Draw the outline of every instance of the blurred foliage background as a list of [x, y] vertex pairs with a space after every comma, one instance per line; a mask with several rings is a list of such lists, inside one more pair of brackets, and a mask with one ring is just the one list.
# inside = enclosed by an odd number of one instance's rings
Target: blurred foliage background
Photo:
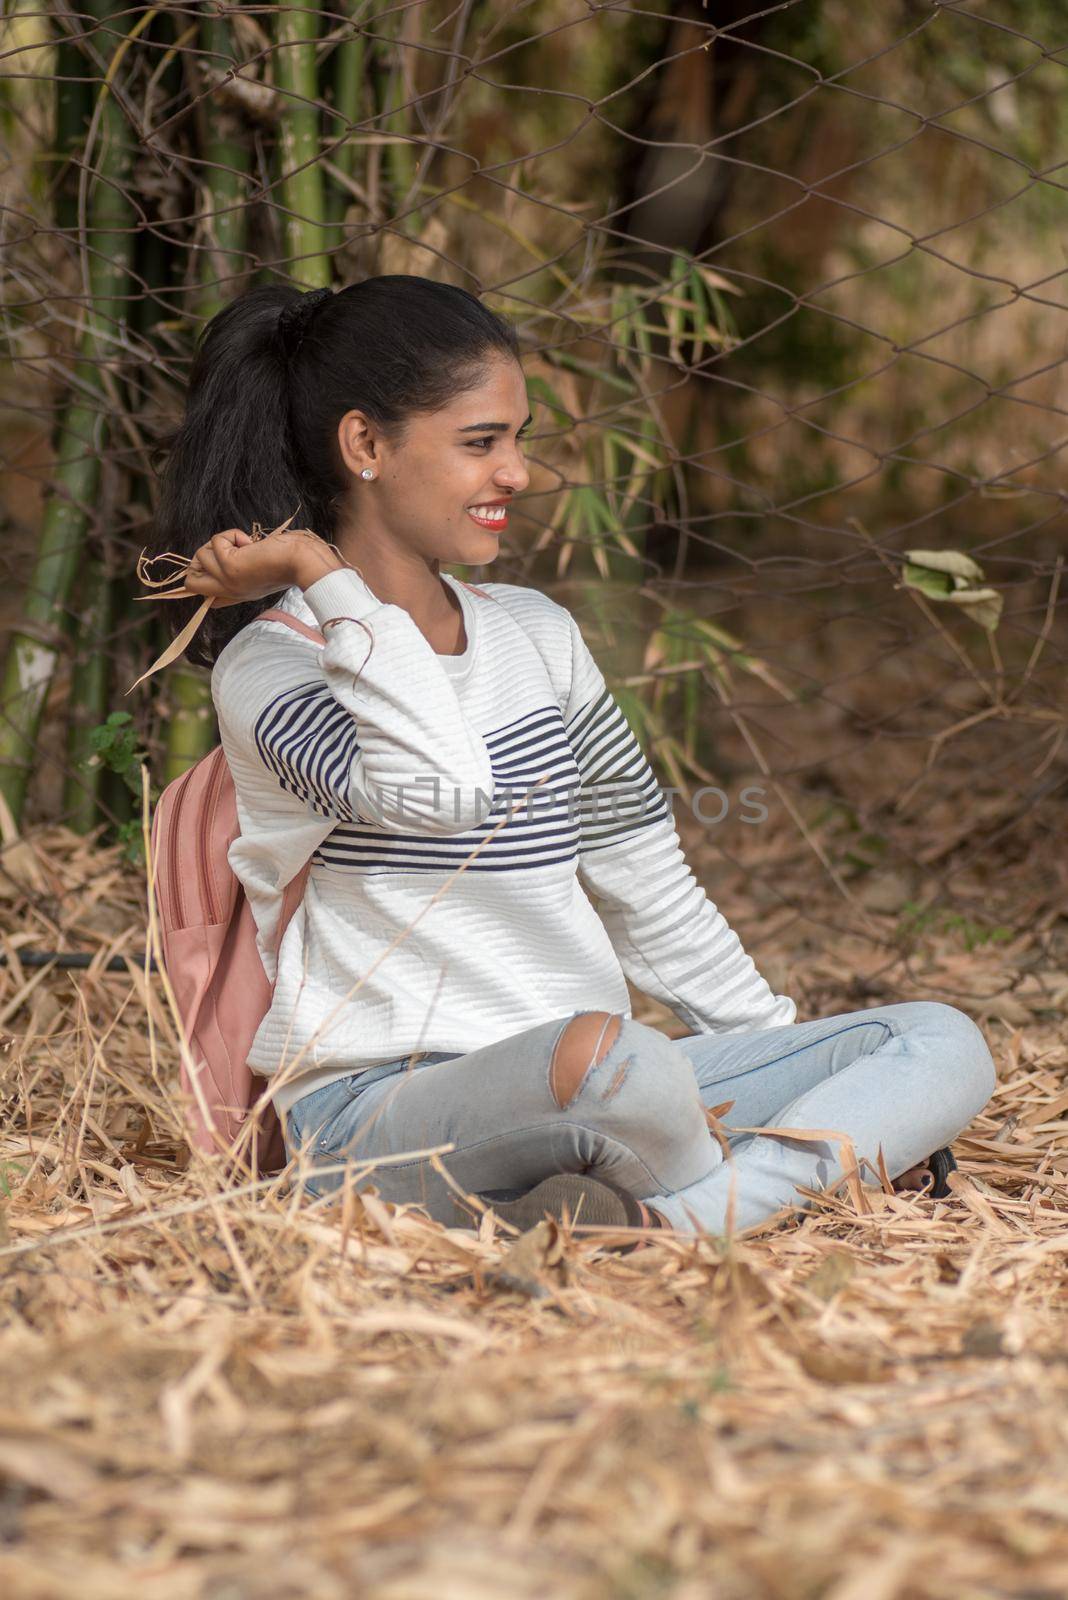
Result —
[[[1050, 852], [1063, 821], [1065, 707], [1062, 566], [1068, 26], [1054, 1], [792, 0], [771, 9], [648, 0], [595, 7], [572, 0], [508, 7], [472, 0], [315, 6], [17, 4], [2, 21], [3, 398], [0, 786], [3, 845], [45, 822], [140, 846], [140, 763], [148, 760], [155, 794], [216, 742], [207, 672], [181, 664], [125, 693], [166, 642], [156, 609], [139, 601], [135, 564], [151, 524], [161, 439], [178, 418], [196, 332], [231, 296], [255, 282], [342, 285], [374, 272], [422, 272], [475, 290], [519, 328], [535, 420], [528, 456], [533, 476], [498, 562], [457, 575], [537, 585], [573, 608], [664, 783], [736, 785], [754, 777], [856, 911], [905, 917], [966, 901], [974, 921], [1013, 866]], [[1066, 886], [1052, 867], [1050, 905]]]

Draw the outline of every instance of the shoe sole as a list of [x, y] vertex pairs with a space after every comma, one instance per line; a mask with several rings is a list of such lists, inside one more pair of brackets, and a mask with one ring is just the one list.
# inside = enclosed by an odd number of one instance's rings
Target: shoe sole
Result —
[[643, 1219], [638, 1203], [629, 1193], [603, 1180], [582, 1174], [554, 1174], [515, 1200], [487, 1202], [498, 1217], [523, 1231], [534, 1226], [548, 1216], [554, 1220], [568, 1220], [582, 1227], [643, 1227]]

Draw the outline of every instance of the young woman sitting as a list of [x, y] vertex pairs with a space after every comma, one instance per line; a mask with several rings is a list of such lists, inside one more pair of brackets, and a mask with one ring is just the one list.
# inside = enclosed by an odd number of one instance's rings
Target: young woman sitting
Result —
[[[877, 1182], [880, 1157], [891, 1180], [944, 1193], [950, 1143], [991, 1096], [995, 1070], [980, 1028], [950, 1005], [910, 1001], [799, 1022], [793, 999], [773, 992], [687, 864], [669, 808], [571, 613], [536, 589], [499, 582], [465, 585], [442, 565], [491, 565], [528, 478], [523, 440], [531, 421], [516, 334], [464, 289], [415, 276], [387, 274], [332, 292], [259, 287], [237, 297], [208, 326], [192, 371], [186, 416], [171, 444], [156, 532], [157, 547], [192, 556], [185, 584], [199, 598], [167, 608], [176, 629], [205, 595], [216, 600], [188, 655], [210, 667], [222, 742], [236, 788], [242, 833], [230, 853], [267, 948], [285, 884], [312, 858], [305, 896], [268, 968], [276, 988], [248, 1059], [274, 1086], [291, 1154], [310, 1157], [309, 1189], [325, 1194], [350, 1174], [389, 1202], [417, 1202], [443, 1223], [468, 1226], [483, 1205], [519, 1226], [566, 1213], [586, 1224], [720, 1232], [748, 1227], [842, 1180], [853, 1151], [866, 1182]], [[626, 980], [671, 1008], [691, 1032], [675, 1040], [631, 1017]], [[323, 646], [258, 613], [277, 605], [323, 634]], [[297, 512], [299, 527], [253, 539], [252, 523], [275, 529]], [[727, 1152], [705, 1113], [721, 1105]]]

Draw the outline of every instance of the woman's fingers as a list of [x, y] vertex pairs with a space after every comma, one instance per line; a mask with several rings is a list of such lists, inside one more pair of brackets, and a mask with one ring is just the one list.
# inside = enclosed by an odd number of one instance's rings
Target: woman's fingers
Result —
[[197, 549], [187, 570], [187, 576], [200, 574], [212, 580], [221, 587], [225, 586], [228, 560], [235, 554], [236, 547], [232, 535], [240, 530], [230, 530], [215, 535], [208, 541]]
[[198, 548], [190, 560], [183, 576], [184, 586], [192, 592], [206, 597], [223, 598], [228, 592], [224, 562], [228, 553], [232, 554], [239, 545], [253, 542], [241, 529], [233, 528], [215, 535]]
[[226, 532], [214, 535], [209, 542], [210, 548], [218, 563], [221, 571], [225, 571], [226, 563], [236, 554], [237, 546], [231, 532]]
[[[249, 601], [274, 594], [289, 587], [293, 581], [294, 550], [298, 536], [289, 531], [275, 533], [274, 537], [256, 539], [237, 528], [216, 533], [196, 550], [187, 568], [186, 578], [190, 588], [201, 594], [219, 598], [228, 603]], [[302, 548], [308, 538], [317, 537], [302, 530], [300, 541]]]
[[221, 580], [199, 568], [194, 568], [190, 565], [184, 576], [184, 586], [199, 594], [215, 596], [220, 595], [225, 592], [225, 587]]

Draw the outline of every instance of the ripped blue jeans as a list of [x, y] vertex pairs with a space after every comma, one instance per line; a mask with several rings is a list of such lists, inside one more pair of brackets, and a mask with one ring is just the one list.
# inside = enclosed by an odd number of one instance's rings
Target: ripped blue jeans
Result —
[[[875, 1183], [879, 1154], [895, 1178], [959, 1135], [995, 1089], [995, 1067], [982, 1032], [963, 1012], [936, 1002], [905, 1002], [771, 1029], [731, 1035], [699, 1034], [674, 1039], [626, 1017], [606, 1053], [590, 1068], [565, 1108], [558, 1103], [549, 1080], [554, 1048], [572, 1017], [552, 1020], [471, 1052], [400, 1058], [335, 1081], [296, 1100], [284, 1120], [288, 1153], [310, 1156], [308, 1190], [322, 1195], [341, 1185], [347, 1164], [356, 1190], [372, 1185], [386, 1202], [418, 1204], [447, 1226], [470, 1226], [474, 1210], [457, 1206], [456, 1189], [491, 1200], [514, 1198], [556, 1171], [601, 1174], [654, 1208], [680, 1233], [742, 1231], [786, 1207], [806, 1204], [797, 1188], [827, 1189], [844, 1177], [844, 1146], [836, 1139], [800, 1139], [742, 1131], [770, 1127], [846, 1134], [866, 1182]], [[729, 1154], [712, 1134], [704, 1112], [731, 1103], [719, 1115]], [[454, 1148], [438, 1157], [453, 1183], [417, 1152], [446, 1144]], [[376, 1167], [381, 1157], [402, 1158]]]

